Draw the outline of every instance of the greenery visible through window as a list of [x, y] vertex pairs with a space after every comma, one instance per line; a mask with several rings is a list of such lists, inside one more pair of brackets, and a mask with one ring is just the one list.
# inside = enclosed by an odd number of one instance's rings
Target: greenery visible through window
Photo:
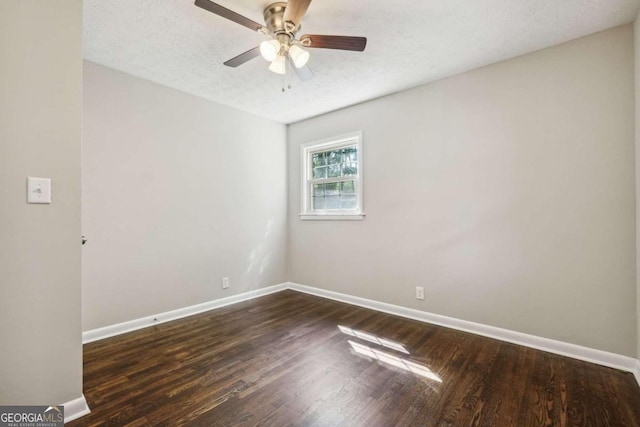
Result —
[[361, 135], [357, 133], [333, 140], [323, 141], [316, 143], [304, 144], [303, 149], [304, 173], [303, 214], [346, 215], [361, 214], [362, 195], [361, 178]]
[[[312, 161], [313, 171], [312, 176], [313, 180], [323, 180], [324, 182], [313, 183], [312, 202], [312, 209], [315, 210], [350, 210], [356, 208], [355, 181], [352, 177], [357, 176], [358, 172], [357, 159], [357, 146], [350, 147], [312, 154]], [[346, 176], [347, 180], [340, 180], [345, 178]]]

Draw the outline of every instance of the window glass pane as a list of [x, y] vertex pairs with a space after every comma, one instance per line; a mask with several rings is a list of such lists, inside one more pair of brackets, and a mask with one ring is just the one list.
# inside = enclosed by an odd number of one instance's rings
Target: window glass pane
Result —
[[325, 186], [325, 195], [328, 196], [339, 195], [340, 184], [338, 183], [326, 183]]
[[341, 183], [341, 193], [354, 193], [355, 191], [355, 181], [346, 181]]
[[357, 148], [355, 147], [349, 147], [344, 149], [343, 154], [343, 162], [353, 162], [357, 161]]
[[326, 165], [326, 153], [322, 152], [323, 153], [314, 153], [312, 156], [312, 163], [313, 167], [323, 166]]
[[324, 196], [324, 184], [314, 184], [313, 187], [313, 196]]
[[355, 195], [342, 195], [341, 197], [341, 201], [340, 205], [341, 209], [355, 209], [356, 207], [356, 199]]
[[325, 205], [325, 197], [313, 197], [312, 202], [312, 208], [313, 210], [324, 209]]
[[357, 163], [355, 162], [348, 162], [350, 163], [345, 163], [343, 166], [343, 175], [346, 176], [352, 176], [357, 175]]
[[328, 172], [327, 177], [331, 178], [340, 177], [341, 175], [341, 165], [339, 164], [336, 164], [328, 166]]
[[325, 198], [325, 209], [340, 209], [340, 196], [328, 196], [326, 197]]
[[313, 177], [314, 179], [321, 178], [326, 178], [327, 176], [327, 168], [325, 167], [318, 167], [313, 169]]
[[343, 150], [335, 150], [327, 153], [328, 159], [328, 164], [330, 165], [334, 164], [338, 164], [342, 162], [342, 156], [341, 151]]

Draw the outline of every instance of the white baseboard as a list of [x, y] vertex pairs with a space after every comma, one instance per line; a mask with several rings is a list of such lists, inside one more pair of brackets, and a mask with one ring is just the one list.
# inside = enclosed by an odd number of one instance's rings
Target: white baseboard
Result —
[[64, 407], [64, 423], [70, 422], [90, 413], [90, 411], [85, 398], [83, 394], [82, 396], [62, 404]]
[[475, 334], [540, 350], [629, 372], [633, 372], [640, 385], [640, 361], [630, 357], [568, 343], [509, 330], [408, 308], [344, 294], [289, 282], [288, 288], [297, 291], [354, 305], [407, 318]]
[[155, 325], [201, 313], [218, 308], [277, 292], [287, 289], [287, 283], [283, 283], [235, 295], [214, 300], [199, 304], [157, 314], [87, 331], [82, 333], [82, 340], [84, 344], [103, 339]]

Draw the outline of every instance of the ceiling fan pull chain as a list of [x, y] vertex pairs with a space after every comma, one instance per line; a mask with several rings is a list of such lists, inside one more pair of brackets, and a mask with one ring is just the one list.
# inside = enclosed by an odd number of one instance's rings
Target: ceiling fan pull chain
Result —
[[286, 55], [286, 59], [285, 63], [287, 66], [286, 71], [287, 69], [287, 88], [290, 90], [292, 86], [291, 83], [291, 57], [290, 59], [289, 54], [287, 51]]
[[284, 63], [284, 71], [285, 71], [282, 75], [282, 87], [281, 89], [283, 93], [287, 90], [285, 89], [291, 89], [291, 80], [290, 76], [291, 72], [291, 68], [290, 59], [287, 52], [283, 52], [283, 56], [285, 60]]

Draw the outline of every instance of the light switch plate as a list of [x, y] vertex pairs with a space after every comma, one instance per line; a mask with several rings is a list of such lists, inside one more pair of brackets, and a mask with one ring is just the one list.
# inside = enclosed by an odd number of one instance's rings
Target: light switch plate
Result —
[[51, 204], [51, 179], [47, 178], [28, 177], [27, 190], [27, 202], [34, 204]]

